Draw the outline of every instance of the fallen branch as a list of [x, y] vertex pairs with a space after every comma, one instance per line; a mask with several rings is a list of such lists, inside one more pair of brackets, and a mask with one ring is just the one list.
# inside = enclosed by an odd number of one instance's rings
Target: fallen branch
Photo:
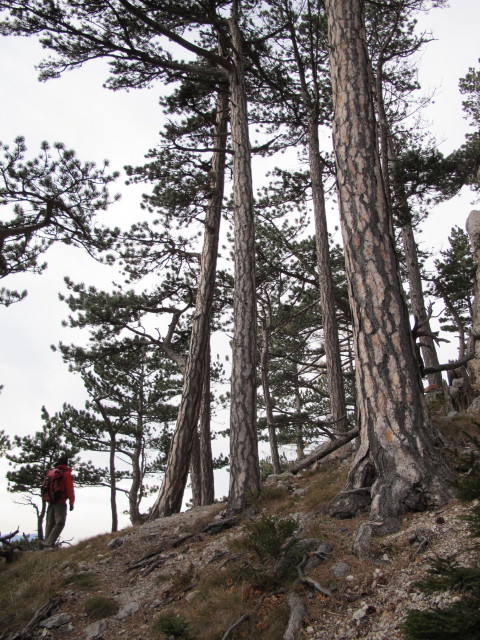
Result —
[[250, 618], [250, 614], [246, 613], [234, 623], [234, 624], [230, 626], [222, 637], [222, 640], [227, 640], [231, 632], [246, 620]]
[[10, 542], [11, 538], [12, 538], [19, 533], [19, 528], [17, 528], [17, 530], [11, 533], [4, 536], [0, 537], [0, 543], [5, 544], [11, 544]]
[[58, 609], [60, 602], [60, 596], [55, 596], [44, 605], [36, 611], [34, 615], [24, 628], [18, 633], [11, 636], [10, 640], [30, 640], [32, 636], [32, 631], [36, 629], [43, 620], [51, 616], [53, 612]]
[[307, 608], [303, 599], [297, 592], [289, 592], [286, 597], [286, 601], [290, 609], [290, 615], [288, 625], [283, 636], [283, 640], [296, 640], [298, 632], [299, 632], [302, 626], [303, 620], [307, 612]]
[[347, 434], [338, 437], [334, 440], [323, 444], [318, 447], [306, 457], [292, 465], [289, 469], [291, 473], [295, 474], [328, 455], [353, 439], [359, 434], [359, 428], [355, 428], [345, 433]]

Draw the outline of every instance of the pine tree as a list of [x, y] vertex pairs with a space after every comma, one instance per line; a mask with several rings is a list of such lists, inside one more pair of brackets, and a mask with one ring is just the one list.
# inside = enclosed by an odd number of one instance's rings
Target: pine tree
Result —
[[64, 455], [68, 457], [71, 464], [74, 468], [75, 482], [76, 486], [99, 486], [103, 484], [106, 470], [97, 468], [90, 462], [81, 461], [78, 456], [79, 448], [72, 443], [67, 434], [49, 414], [43, 406], [41, 416], [43, 423], [41, 431], [37, 431], [33, 435], [21, 436], [14, 436], [13, 443], [14, 452], [7, 453], [6, 457], [13, 469], [7, 471], [8, 491], [23, 496], [20, 503], [31, 507], [35, 510], [37, 534], [39, 540], [43, 540], [43, 524], [47, 506], [41, 496], [41, 486], [45, 473], [54, 466], [58, 458]]
[[363, 4], [351, 0], [340, 3], [326, 0], [333, 95], [335, 108], [334, 131], [346, 266], [354, 329], [357, 401], [361, 442], [351, 469], [346, 489], [355, 493], [341, 494], [334, 507], [337, 514], [351, 514], [366, 505], [361, 491], [367, 489], [371, 497], [370, 522], [361, 526], [354, 547], [358, 554], [368, 553], [370, 536], [376, 531], [384, 531], [398, 526], [398, 516], [407, 509], [425, 509], [428, 503], [439, 503], [449, 495], [444, 483], [446, 468], [428, 426], [428, 418], [416, 364], [407, 311], [401, 290], [385, 191], [379, 187], [383, 181], [376, 136], [376, 122], [370, 82], [364, 23]]
[[[107, 163], [99, 170], [91, 162], [83, 163], [77, 159], [74, 151], [66, 149], [62, 143], [55, 143], [52, 149], [47, 142], [42, 142], [40, 155], [32, 159], [26, 159], [27, 149], [24, 138], [18, 137], [12, 147], [0, 142], [0, 149], [3, 153], [3, 158], [0, 162], [0, 206], [11, 207], [12, 212], [9, 220], [3, 214], [0, 226], [0, 279], [12, 274], [26, 272], [41, 273], [47, 265], [38, 261], [52, 244], [58, 242], [84, 248], [91, 256], [96, 256], [109, 247], [112, 232], [98, 225], [96, 218], [98, 212], [106, 209], [112, 200], [108, 192], [108, 186], [119, 174], [106, 174]], [[0, 288], [0, 304], [8, 305], [25, 297], [26, 291], [18, 292]]]

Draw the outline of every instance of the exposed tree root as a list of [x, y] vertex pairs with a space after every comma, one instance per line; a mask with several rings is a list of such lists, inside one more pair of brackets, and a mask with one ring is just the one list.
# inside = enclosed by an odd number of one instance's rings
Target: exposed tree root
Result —
[[286, 601], [290, 609], [290, 615], [288, 624], [283, 637], [283, 640], [296, 640], [298, 634], [301, 628], [302, 628], [303, 620], [307, 612], [307, 607], [302, 597], [296, 592], [291, 591], [286, 595]]

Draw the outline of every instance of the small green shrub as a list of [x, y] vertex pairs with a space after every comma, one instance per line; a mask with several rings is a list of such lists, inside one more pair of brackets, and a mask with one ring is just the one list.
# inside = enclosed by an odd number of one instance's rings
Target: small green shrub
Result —
[[302, 552], [294, 535], [298, 528], [297, 522], [290, 518], [281, 518], [277, 516], [263, 516], [258, 519], [247, 524], [245, 528], [246, 534], [241, 540], [237, 540], [232, 546], [237, 549], [250, 552], [254, 556], [251, 562], [247, 561], [237, 567], [237, 577], [263, 590], [276, 587], [289, 582], [296, 576], [295, 567], [301, 559]]
[[155, 620], [153, 627], [154, 632], [161, 634], [163, 635], [160, 636], [166, 639], [173, 638], [183, 640], [189, 640], [191, 639], [188, 623], [180, 617], [173, 614], [164, 614]]
[[427, 577], [421, 582], [415, 585], [428, 594], [441, 591], [457, 591], [478, 592], [480, 595], [480, 570], [475, 568], [467, 567], [460, 565], [455, 559], [453, 555], [446, 558], [437, 558], [432, 561]]
[[90, 573], [84, 572], [68, 575], [62, 579], [62, 586], [72, 586], [76, 588], [81, 589], [89, 590], [95, 588], [96, 584], [96, 580], [94, 575]]
[[294, 546], [297, 542], [293, 537], [294, 533], [298, 530], [298, 523], [294, 520], [290, 518], [286, 518], [282, 519], [277, 516], [264, 516], [256, 520], [248, 523], [245, 527], [246, 535], [242, 540], [237, 543], [241, 548], [253, 552], [262, 560], [268, 558], [272, 558], [276, 559]]
[[443, 609], [430, 609], [423, 611], [410, 610], [405, 622], [401, 627], [406, 640], [480, 640], [480, 602], [478, 598], [465, 598]]
[[115, 615], [119, 609], [118, 603], [113, 599], [100, 595], [96, 595], [89, 598], [85, 604], [85, 611], [90, 619], [97, 620]]

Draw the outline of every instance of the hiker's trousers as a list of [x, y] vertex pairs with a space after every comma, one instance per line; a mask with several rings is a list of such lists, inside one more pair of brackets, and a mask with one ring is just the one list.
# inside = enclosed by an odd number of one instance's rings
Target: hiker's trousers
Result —
[[45, 546], [54, 546], [66, 523], [67, 511], [67, 502], [59, 502], [55, 503], [50, 503], [47, 510], [45, 537]]

